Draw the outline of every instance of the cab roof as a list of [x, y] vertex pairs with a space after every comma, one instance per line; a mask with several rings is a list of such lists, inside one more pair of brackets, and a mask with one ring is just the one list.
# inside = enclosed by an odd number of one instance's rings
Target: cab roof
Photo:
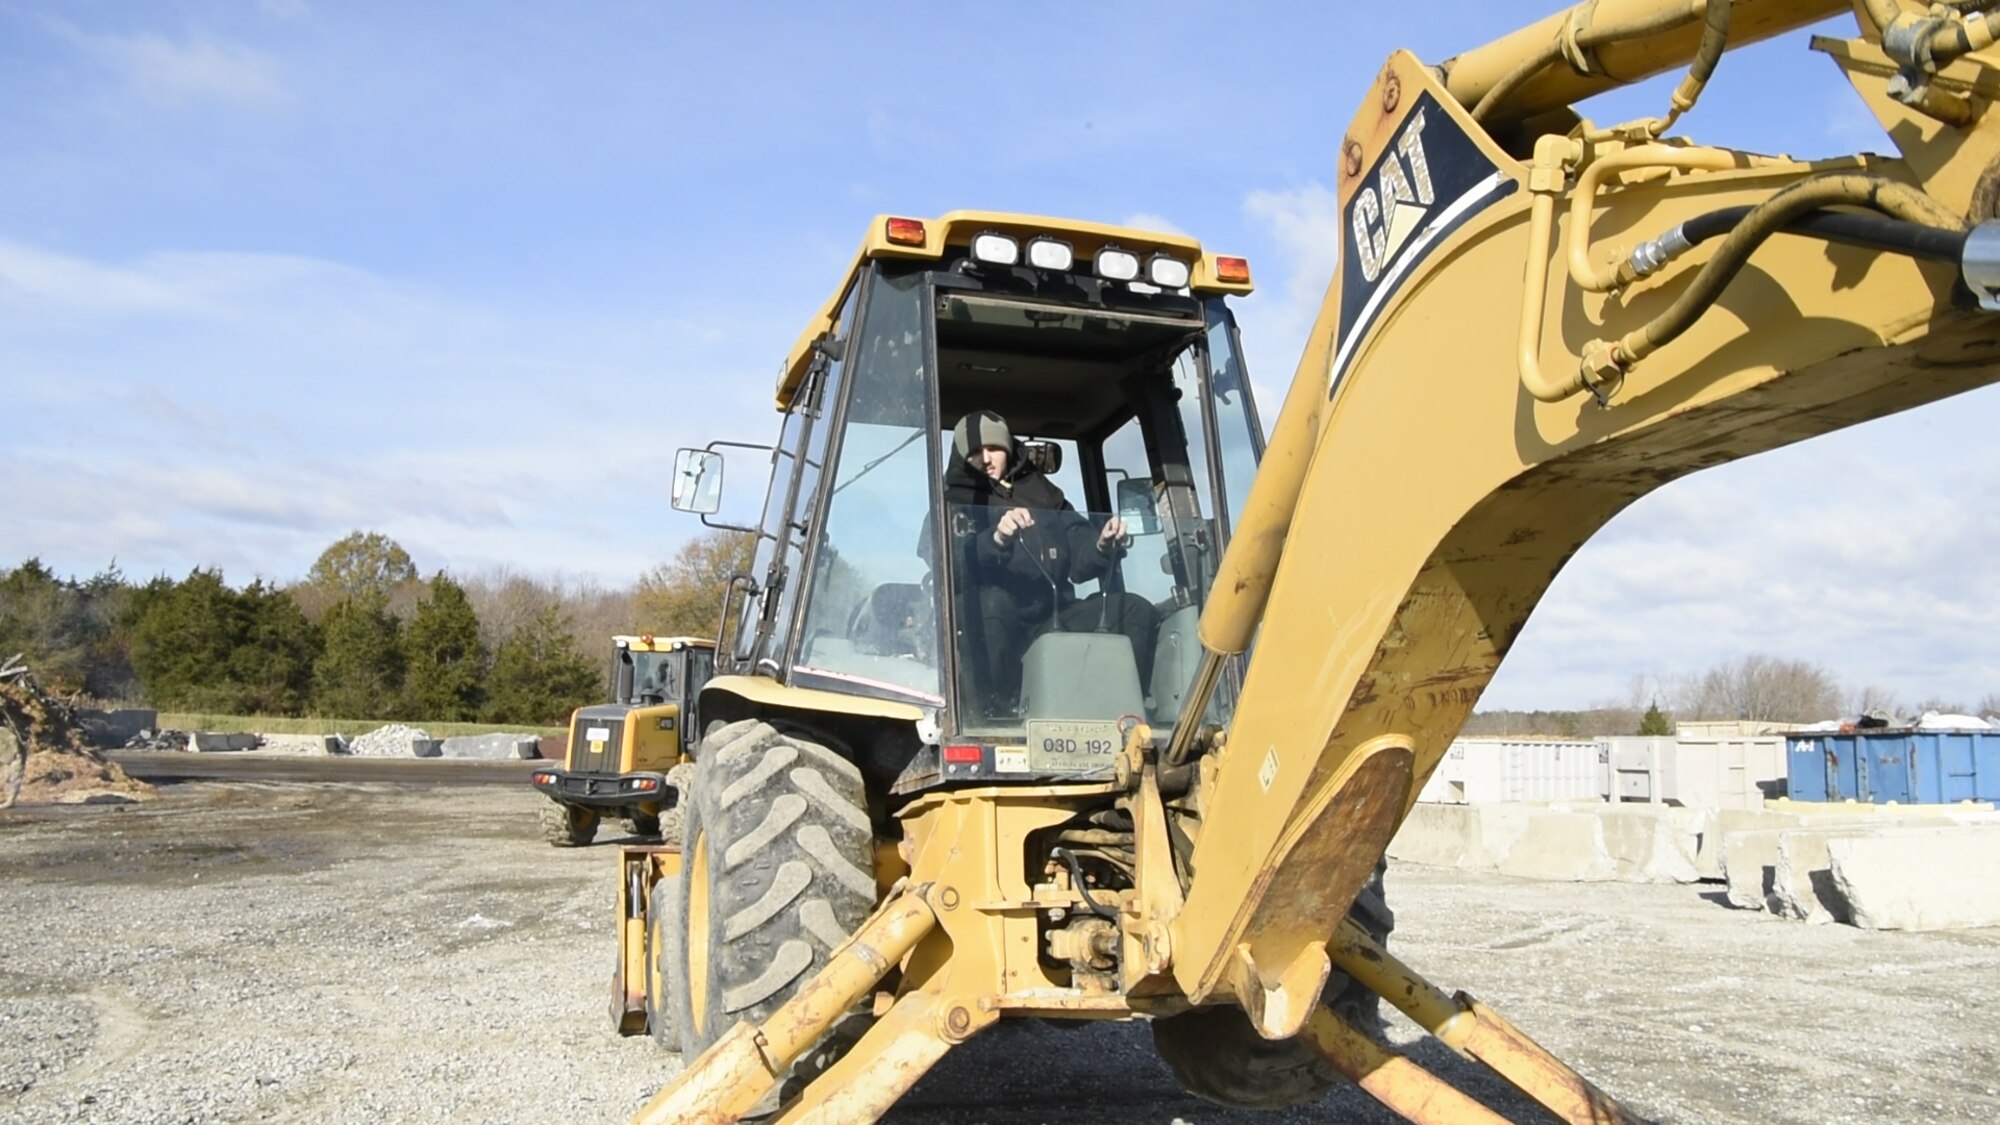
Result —
[[1053, 235], [1070, 242], [1078, 261], [1088, 260], [1108, 244], [1139, 254], [1167, 253], [1187, 260], [1191, 267], [1190, 291], [1203, 294], [1250, 294], [1252, 283], [1223, 281], [1217, 277], [1216, 257], [1190, 236], [1077, 220], [980, 210], [958, 210], [934, 219], [920, 220], [924, 237], [921, 243], [892, 242], [888, 236], [891, 219], [902, 225], [910, 220], [888, 215], [877, 216], [847, 272], [827, 302], [818, 310], [788, 354], [776, 390], [776, 407], [785, 411], [811, 365], [815, 346], [835, 328], [834, 319], [867, 262], [873, 259], [941, 260], [948, 248], [966, 248], [978, 233], [997, 232], [1023, 240], [1039, 235]]
[[684, 648], [715, 649], [714, 639], [688, 636], [659, 637], [649, 634], [635, 635], [617, 635], [612, 638], [614, 646], [640, 652], [669, 652]]

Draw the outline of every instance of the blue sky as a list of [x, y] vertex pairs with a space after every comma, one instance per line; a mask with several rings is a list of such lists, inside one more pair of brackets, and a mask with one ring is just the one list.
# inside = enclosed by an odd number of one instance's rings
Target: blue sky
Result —
[[[391, 534], [428, 570], [502, 566], [623, 586], [699, 529], [666, 506], [664, 483], [676, 446], [770, 433], [769, 392], [784, 351], [838, 275], [872, 215], [983, 207], [1174, 227], [1253, 260], [1261, 290], [1239, 310], [1267, 414], [1274, 412], [1334, 262], [1332, 162], [1340, 133], [1385, 54], [1401, 45], [1435, 61], [1543, 14], [1543, 3], [1404, 3], [1395, 20], [1341, 20], [1342, 5], [1137, 3], [964, 5], [409, 4], [194, 0], [177, 4], [0, 2], [0, 503], [0, 567], [35, 554], [63, 573], [92, 573], [114, 559], [134, 577], [220, 565], [232, 581], [297, 578], [326, 544], [357, 527]], [[1486, 698], [1486, 706], [1581, 706], [1623, 695], [1634, 675], [1666, 680], [1751, 651], [1815, 659], [1858, 687], [1973, 699], [2000, 688], [1992, 598], [2000, 523], [1983, 502], [2000, 478], [1991, 445], [2000, 399], [1985, 392], [1671, 485], [1616, 520], [1562, 575]], [[1731, 55], [1684, 130], [1706, 141], [1807, 155], [1889, 146], [1829, 63], [1796, 37]], [[1589, 107], [1602, 121], [1658, 111], [1658, 81]]]

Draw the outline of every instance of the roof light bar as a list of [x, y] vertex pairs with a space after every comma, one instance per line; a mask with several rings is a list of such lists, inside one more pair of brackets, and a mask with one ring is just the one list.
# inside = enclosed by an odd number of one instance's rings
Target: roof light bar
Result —
[[1075, 258], [1073, 249], [1070, 244], [1047, 236], [1040, 236], [1031, 240], [1027, 246], [1028, 263], [1037, 269], [1066, 272], [1073, 268]]
[[1151, 283], [1164, 289], [1175, 290], [1186, 288], [1189, 283], [1191, 273], [1189, 263], [1161, 254], [1156, 254], [1147, 261], [1147, 274]]
[[975, 260], [992, 265], [1012, 266], [1020, 260], [1020, 245], [1014, 238], [994, 232], [987, 232], [974, 236], [970, 247], [971, 255]]
[[1099, 250], [1094, 260], [1095, 273], [1101, 278], [1117, 281], [1132, 281], [1140, 275], [1140, 260], [1136, 254], [1110, 245]]

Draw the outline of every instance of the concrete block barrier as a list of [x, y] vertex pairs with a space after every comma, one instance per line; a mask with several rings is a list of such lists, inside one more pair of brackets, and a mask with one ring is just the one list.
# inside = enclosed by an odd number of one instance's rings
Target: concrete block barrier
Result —
[[1497, 871], [1518, 877], [1558, 881], [1693, 881], [1697, 815], [1687, 810], [1662, 806], [1639, 806], [1490, 804], [1470, 805], [1421, 803], [1416, 805], [1388, 849], [1397, 860], [1440, 866]]
[[442, 740], [441, 756], [454, 758], [498, 759], [533, 757], [533, 752], [525, 755], [520, 752], [520, 743], [524, 740], [533, 743], [533, 736], [519, 733], [496, 732], [487, 734], [449, 737]]
[[1910, 827], [1881, 830], [1827, 841], [1831, 882], [1848, 905], [1854, 925], [1869, 929], [1938, 930], [2000, 927], [2000, 882], [1992, 874], [2000, 868], [2000, 825], [1974, 824], [1948, 827]]
[[238, 751], [255, 749], [259, 745], [260, 737], [254, 733], [233, 733], [195, 732], [190, 735], [189, 748], [196, 751], [205, 752]]

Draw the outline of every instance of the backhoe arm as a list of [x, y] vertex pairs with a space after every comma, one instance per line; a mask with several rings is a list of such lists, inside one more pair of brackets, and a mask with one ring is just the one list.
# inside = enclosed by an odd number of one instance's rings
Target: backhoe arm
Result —
[[[1270, 1037], [1293, 1034], [1312, 1011], [1334, 927], [1557, 572], [1587, 538], [1638, 496], [1686, 474], [2000, 380], [2000, 322], [1966, 290], [1993, 269], [1982, 253], [2000, 174], [2000, 123], [1980, 116], [2000, 77], [1981, 14], [1923, 33], [1965, 49], [1913, 68], [1875, 30], [1909, 15], [1892, 4], [1862, 3], [1863, 40], [1814, 42], [1842, 66], [1903, 154], [1803, 162], [1662, 140], [1667, 116], [1607, 130], [1576, 121], [1560, 103], [1613, 81], [1572, 66], [1575, 43], [1623, 81], [1721, 52], [1709, 5], [1607, 1], [1578, 16], [1560, 15], [1434, 71], [1400, 52], [1382, 70], [1342, 144], [1342, 256], [1200, 631], [1211, 656], [1256, 647], [1233, 726], [1215, 761], [1184, 907], [1171, 929], [1175, 979], [1192, 1001], [1233, 997]], [[1834, 13], [1841, 5], [1744, 1], [1719, 18], [1729, 47]], [[1640, 34], [1635, 40], [1592, 33], [1610, 23]]]

